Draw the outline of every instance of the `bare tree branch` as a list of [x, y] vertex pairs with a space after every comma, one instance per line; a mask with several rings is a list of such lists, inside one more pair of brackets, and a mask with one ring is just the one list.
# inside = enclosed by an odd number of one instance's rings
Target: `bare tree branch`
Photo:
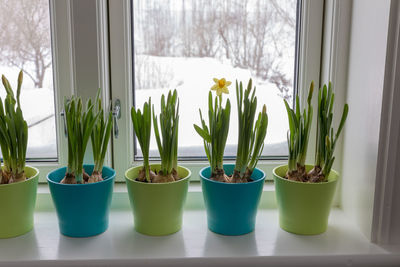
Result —
[[51, 65], [51, 57], [49, 8], [47, 0], [0, 0], [0, 10], [2, 10], [2, 14], [0, 17], [0, 29], [2, 29], [0, 36], [0, 62], [7, 65], [11, 65], [21, 69], [33, 80], [35, 87], [43, 87], [44, 78], [46, 71]]

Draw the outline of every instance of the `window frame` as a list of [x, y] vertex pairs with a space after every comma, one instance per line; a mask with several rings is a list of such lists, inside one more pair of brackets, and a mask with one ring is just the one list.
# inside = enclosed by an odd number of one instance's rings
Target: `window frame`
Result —
[[[58, 117], [58, 116], [63, 97], [72, 94], [65, 89], [72, 88], [72, 70], [71, 72], [72, 65], [71, 56], [72, 52], [72, 48], [69, 46], [71, 38], [70, 21], [70, 6], [68, 1], [63, 1], [49, 0], [49, 10], [51, 42], [51, 53], [52, 59], [53, 81], [55, 118], [57, 158], [26, 158], [26, 165], [36, 167], [42, 175], [40, 175], [39, 182], [45, 182], [45, 174], [54, 169], [62, 166], [66, 161], [66, 157], [64, 152], [66, 152], [66, 146], [62, 139], [60, 127], [62, 127]], [[65, 88], [62, 92], [59, 88]]]
[[64, 136], [63, 126], [59, 116], [62, 109], [63, 98], [72, 95], [73, 76], [72, 65], [73, 67], [71, 40], [72, 40], [71, 31], [71, 7], [69, 1], [63, 1], [49, 0], [50, 23], [52, 54], [53, 83], [55, 110], [55, 114], [57, 158], [53, 159], [27, 159], [26, 164], [37, 168], [40, 173], [39, 178], [39, 182], [45, 182], [47, 173], [66, 164], [67, 160], [67, 148]]
[[[132, 39], [131, 20], [132, 8], [130, 0], [108, 1], [109, 15], [110, 76], [112, 96], [112, 100], [120, 99], [122, 103], [122, 115], [118, 123], [120, 134], [119, 138], [113, 140], [113, 156], [114, 168], [117, 172], [117, 181], [123, 181], [123, 174], [129, 167], [141, 165], [141, 161], [135, 160], [134, 151], [133, 130], [130, 119], [130, 109], [133, 104], [133, 91], [125, 88], [133, 88], [133, 62]], [[312, 79], [317, 84], [319, 84], [321, 55], [324, 1], [300, 0], [301, 10], [301, 20], [298, 39], [300, 42], [298, 53], [298, 61], [296, 64], [298, 71], [298, 80], [296, 86], [296, 91], [299, 95], [302, 101], [304, 101], [304, 96]], [[209, 166], [206, 160], [183, 160], [179, 163], [192, 171], [192, 180], [198, 180], [198, 172], [202, 167]], [[286, 164], [286, 159], [271, 160], [267, 159], [261, 159], [257, 166], [266, 172], [267, 178], [271, 178], [270, 174], [273, 168], [281, 164]], [[224, 162], [233, 162], [233, 159], [229, 159]], [[309, 149], [313, 149], [312, 144]]]
[[[96, 95], [98, 88], [102, 88], [103, 105], [106, 109], [110, 104], [109, 78], [108, 67], [108, 40], [107, 3], [104, 1], [49, 0], [50, 22], [52, 53], [53, 82], [54, 90], [55, 114], [57, 150], [57, 158], [53, 159], [28, 159], [26, 164], [37, 168], [40, 172], [39, 179], [39, 183], [46, 183], [47, 174], [53, 170], [67, 165], [67, 140], [64, 134], [64, 129], [63, 120], [60, 114], [63, 110], [64, 99], [76, 94], [84, 97]], [[83, 19], [89, 19], [95, 22], [92, 26], [94, 27], [94, 31], [93, 35], [87, 35], [83, 34], [79, 37], [79, 41], [73, 37], [78, 33], [73, 26], [85, 23]], [[94, 74], [90, 79], [77, 75], [81, 70], [77, 62], [77, 57], [82, 61], [88, 62], [89, 67], [95, 69]], [[94, 4], [96, 9], [91, 13], [87, 13], [85, 18], [74, 14], [74, 9], [79, 10], [81, 6], [89, 3]], [[81, 56], [76, 53], [82, 50], [89, 41], [96, 45], [97, 52], [95, 55]], [[106, 155], [105, 164], [112, 166], [112, 161], [111, 144]], [[92, 160], [90, 144], [85, 157], [85, 162], [91, 162]], [[77, 87], [83, 83], [86, 88]]]

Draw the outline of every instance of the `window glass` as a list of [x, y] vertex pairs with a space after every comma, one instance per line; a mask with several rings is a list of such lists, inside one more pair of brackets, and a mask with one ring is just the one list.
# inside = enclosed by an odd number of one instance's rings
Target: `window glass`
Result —
[[[259, 110], [266, 103], [269, 119], [268, 131], [263, 156], [278, 157], [287, 156], [286, 134], [288, 129], [287, 116], [283, 102], [285, 98], [292, 104], [294, 77], [296, 27], [296, 14], [297, 0], [182, 0], [181, 1], [133, 0], [134, 85], [134, 93], [135, 105], [140, 108], [150, 96], [158, 111], [161, 94], [165, 94], [171, 89], [177, 89], [180, 100], [179, 156], [191, 158], [205, 157], [202, 140], [193, 129], [193, 123], [199, 123], [199, 108], [206, 116], [207, 112], [207, 96], [215, 78], [225, 78], [232, 82], [229, 95], [224, 95], [224, 99], [229, 98], [233, 107], [231, 114], [230, 128], [225, 155], [229, 157], [235, 155], [238, 136], [237, 124], [238, 126], [235, 86], [235, 78], [247, 85], [249, 78], [253, 78], [253, 83], [257, 88]], [[152, 135], [151, 156], [157, 156], [158, 152], [154, 136]], [[137, 156], [141, 157], [140, 148], [137, 145]]]
[[[52, 70], [52, 59], [49, 6], [49, 1], [43, 0], [0, 0], [0, 8], [1, 12], [0, 21], [0, 74], [4, 74], [10, 82], [13, 89], [16, 90], [18, 73], [22, 68], [24, 77], [21, 95], [21, 104], [24, 116], [28, 124], [29, 132], [27, 154], [27, 158], [36, 159], [48, 159], [57, 157], [55, 118], [53, 77]], [[6, 93], [1, 84], [0, 95], [3, 100]]]

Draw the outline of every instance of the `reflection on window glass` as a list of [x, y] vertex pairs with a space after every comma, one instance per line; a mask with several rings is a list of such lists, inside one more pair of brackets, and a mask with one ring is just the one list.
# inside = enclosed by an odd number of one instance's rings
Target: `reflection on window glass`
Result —
[[[213, 84], [213, 78], [220, 78], [224, 77], [232, 83], [228, 97], [233, 105], [230, 128], [225, 155], [234, 156], [236, 152], [237, 128], [236, 96], [234, 82], [236, 78], [246, 84], [251, 77], [257, 88], [259, 109], [265, 102], [269, 117], [268, 132], [263, 156], [287, 156], [286, 136], [288, 125], [283, 99], [291, 100], [293, 94], [296, 24], [296, 0], [184, 0], [180, 1], [133, 0], [134, 50], [135, 103], [139, 108], [150, 96], [155, 104], [157, 114], [161, 94], [167, 93], [169, 89], [177, 89], [180, 100], [180, 119], [179, 156], [205, 156], [202, 139], [194, 132], [193, 123], [199, 121], [199, 108], [206, 112], [208, 92]], [[151, 145], [151, 155], [158, 156], [154, 135]], [[138, 156], [140, 156], [140, 147], [138, 147]]]
[[[51, 45], [49, 9], [49, 0], [0, 0], [0, 8], [1, 12], [0, 21], [0, 74], [4, 74], [10, 82], [13, 89], [16, 89], [17, 80], [19, 69], [23, 70], [24, 78], [21, 95], [21, 103], [24, 116], [28, 124], [29, 130], [27, 158], [57, 158], [54, 98]], [[6, 94], [4, 89], [1, 85], [0, 91], [0, 95], [3, 99]]]

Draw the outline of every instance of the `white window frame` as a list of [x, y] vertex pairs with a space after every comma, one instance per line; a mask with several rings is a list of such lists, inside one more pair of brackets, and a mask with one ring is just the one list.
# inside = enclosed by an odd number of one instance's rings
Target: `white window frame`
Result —
[[388, 245], [400, 245], [400, 237], [395, 234], [400, 232], [400, 214], [399, 210], [400, 204], [397, 196], [400, 189], [397, 182], [400, 174], [400, 168], [398, 164], [400, 157], [400, 109], [398, 105], [400, 98], [400, 28], [400, 1], [391, 1], [390, 8], [386, 62], [383, 93], [380, 133], [377, 168], [376, 173], [375, 195], [371, 236], [371, 241], [379, 244]]
[[[118, 123], [120, 131], [119, 138], [113, 141], [114, 152], [113, 150], [114, 167], [117, 172], [117, 181], [123, 181], [123, 175], [128, 167], [141, 165], [143, 162], [134, 160], [133, 141], [133, 130], [130, 118], [130, 109], [133, 103], [132, 82], [132, 77], [131, 10], [131, 4], [130, 0], [118, 0], [116, 1], [109, 1], [108, 6], [109, 10], [110, 48], [111, 88], [113, 101], [119, 98], [122, 102], [122, 116]], [[301, 2], [302, 22], [300, 26], [300, 37], [301, 42], [299, 54], [298, 92], [303, 100], [304, 93], [313, 79], [319, 85], [320, 67], [320, 58], [321, 52], [323, 11], [324, 5], [323, 1], [317, 1], [303, 0]], [[200, 169], [208, 165], [208, 161], [183, 161], [179, 164], [188, 167], [192, 172], [192, 176], [191, 180], [198, 180], [198, 174]], [[281, 164], [285, 164], [287, 160], [259, 160], [258, 167], [264, 171], [269, 179], [273, 168]], [[226, 163], [233, 162], [232, 160], [225, 160]]]
[[[400, 227], [398, 223], [400, 219], [399, 205], [395, 198], [396, 192], [400, 191], [396, 183], [399, 173], [398, 160], [400, 156], [399, 144], [400, 128], [399, 108], [397, 104], [400, 98], [400, 93], [397, 89], [400, 85], [399, 71], [400, 47], [399, 31], [400, 27], [400, 3], [396, 1], [390, 1], [390, 8], [384, 82], [383, 89], [381, 119], [375, 185], [373, 199], [374, 204], [373, 211], [364, 211], [372, 214], [372, 220], [365, 223], [371, 225], [371, 232], [360, 229], [371, 242], [386, 246], [391, 245], [398, 245], [400, 240], [395, 234], [400, 232]], [[324, 15], [323, 48], [321, 55], [321, 80], [326, 81], [333, 81], [335, 94], [335, 109], [340, 111], [346, 99], [348, 75], [348, 65], [351, 26], [352, 22], [352, 1], [325, 0]], [[333, 167], [342, 173], [342, 165], [345, 158], [343, 154], [343, 137], [338, 142], [335, 153], [339, 156]], [[342, 187], [342, 180], [340, 179], [337, 190], [341, 195]], [[347, 201], [343, 199], [342, 203], [336, 198], [336, 203], [344, 205]], [[335, 126], [340, 118], [336, 117]]]
[[50, 24], [51, 34], [52, 56], [53, 81], [55, 108], [56, 137], [57, 147], [57, 160], [53, 162], [36, 162], [38, 161], [27, 162], [27, 164], [38, 168], [40, 173], [39, 180], [41, 182], [45, 182], [47, 173], [66, 164], [67, 160], [67, 151], [66, 142], [64, 141], [63, 126], [59, 116], [62, 109], [63, 98], [72, 95], [73, 81], [73, 70], [72, 51], [71, 42], [72, 38], [71, 33], [71, 28], [70, 3], [67, 1], [60, 1], [50, 0]]
[[[63, 109], [64, 99], [78, 94], [84, 98], [95, 96], [98, 88], [102, 88], [102, 95], [104, 108], [108, 107], [110, 103], [108, 73], [108, 49], [107, 14], [106, 1], [50, 0], [50, 21], [52, 48], [54, 92], [56, 129], [57, 153], [57, 161], [42, 162], [34, 160], [26, 162], [28, 165], [33, 166], [39, 169], [40, 174], [39, 182], [45, 182], [47, 174], [51, 171], [58, 168], [66, 166], [67, 162], [67, 141], [64, 135], [64, 129], [62, 117], [60, 115]], [[93, 30], [90, 35], [86, 32], [79, 32], [80, 26], [74, 29], [74, 25], [80, 25], [85, 24], [85, 19], [90, 19], [95, 22], [92, 24]], [[111, 149], [109, 149], [106, 158], [105, 164], [112, 166], [111, 153]], [[92, 162], [91, 149], [89, 145], [85, 159], [88, 162]], [[97, 53], [87, 54], [84, 53], [85, 49], [93, 49], [91, 44], [95, 45]], [[85, 69], [94, 69], [90, 76], [80, 75]], [[89, 13], [83, 6], [90, 4], [96, 8]], [[74, 13], [74, 10], [85, 10], [85, 16]], [[73, 37], [79, 33], [79, 39]]]

